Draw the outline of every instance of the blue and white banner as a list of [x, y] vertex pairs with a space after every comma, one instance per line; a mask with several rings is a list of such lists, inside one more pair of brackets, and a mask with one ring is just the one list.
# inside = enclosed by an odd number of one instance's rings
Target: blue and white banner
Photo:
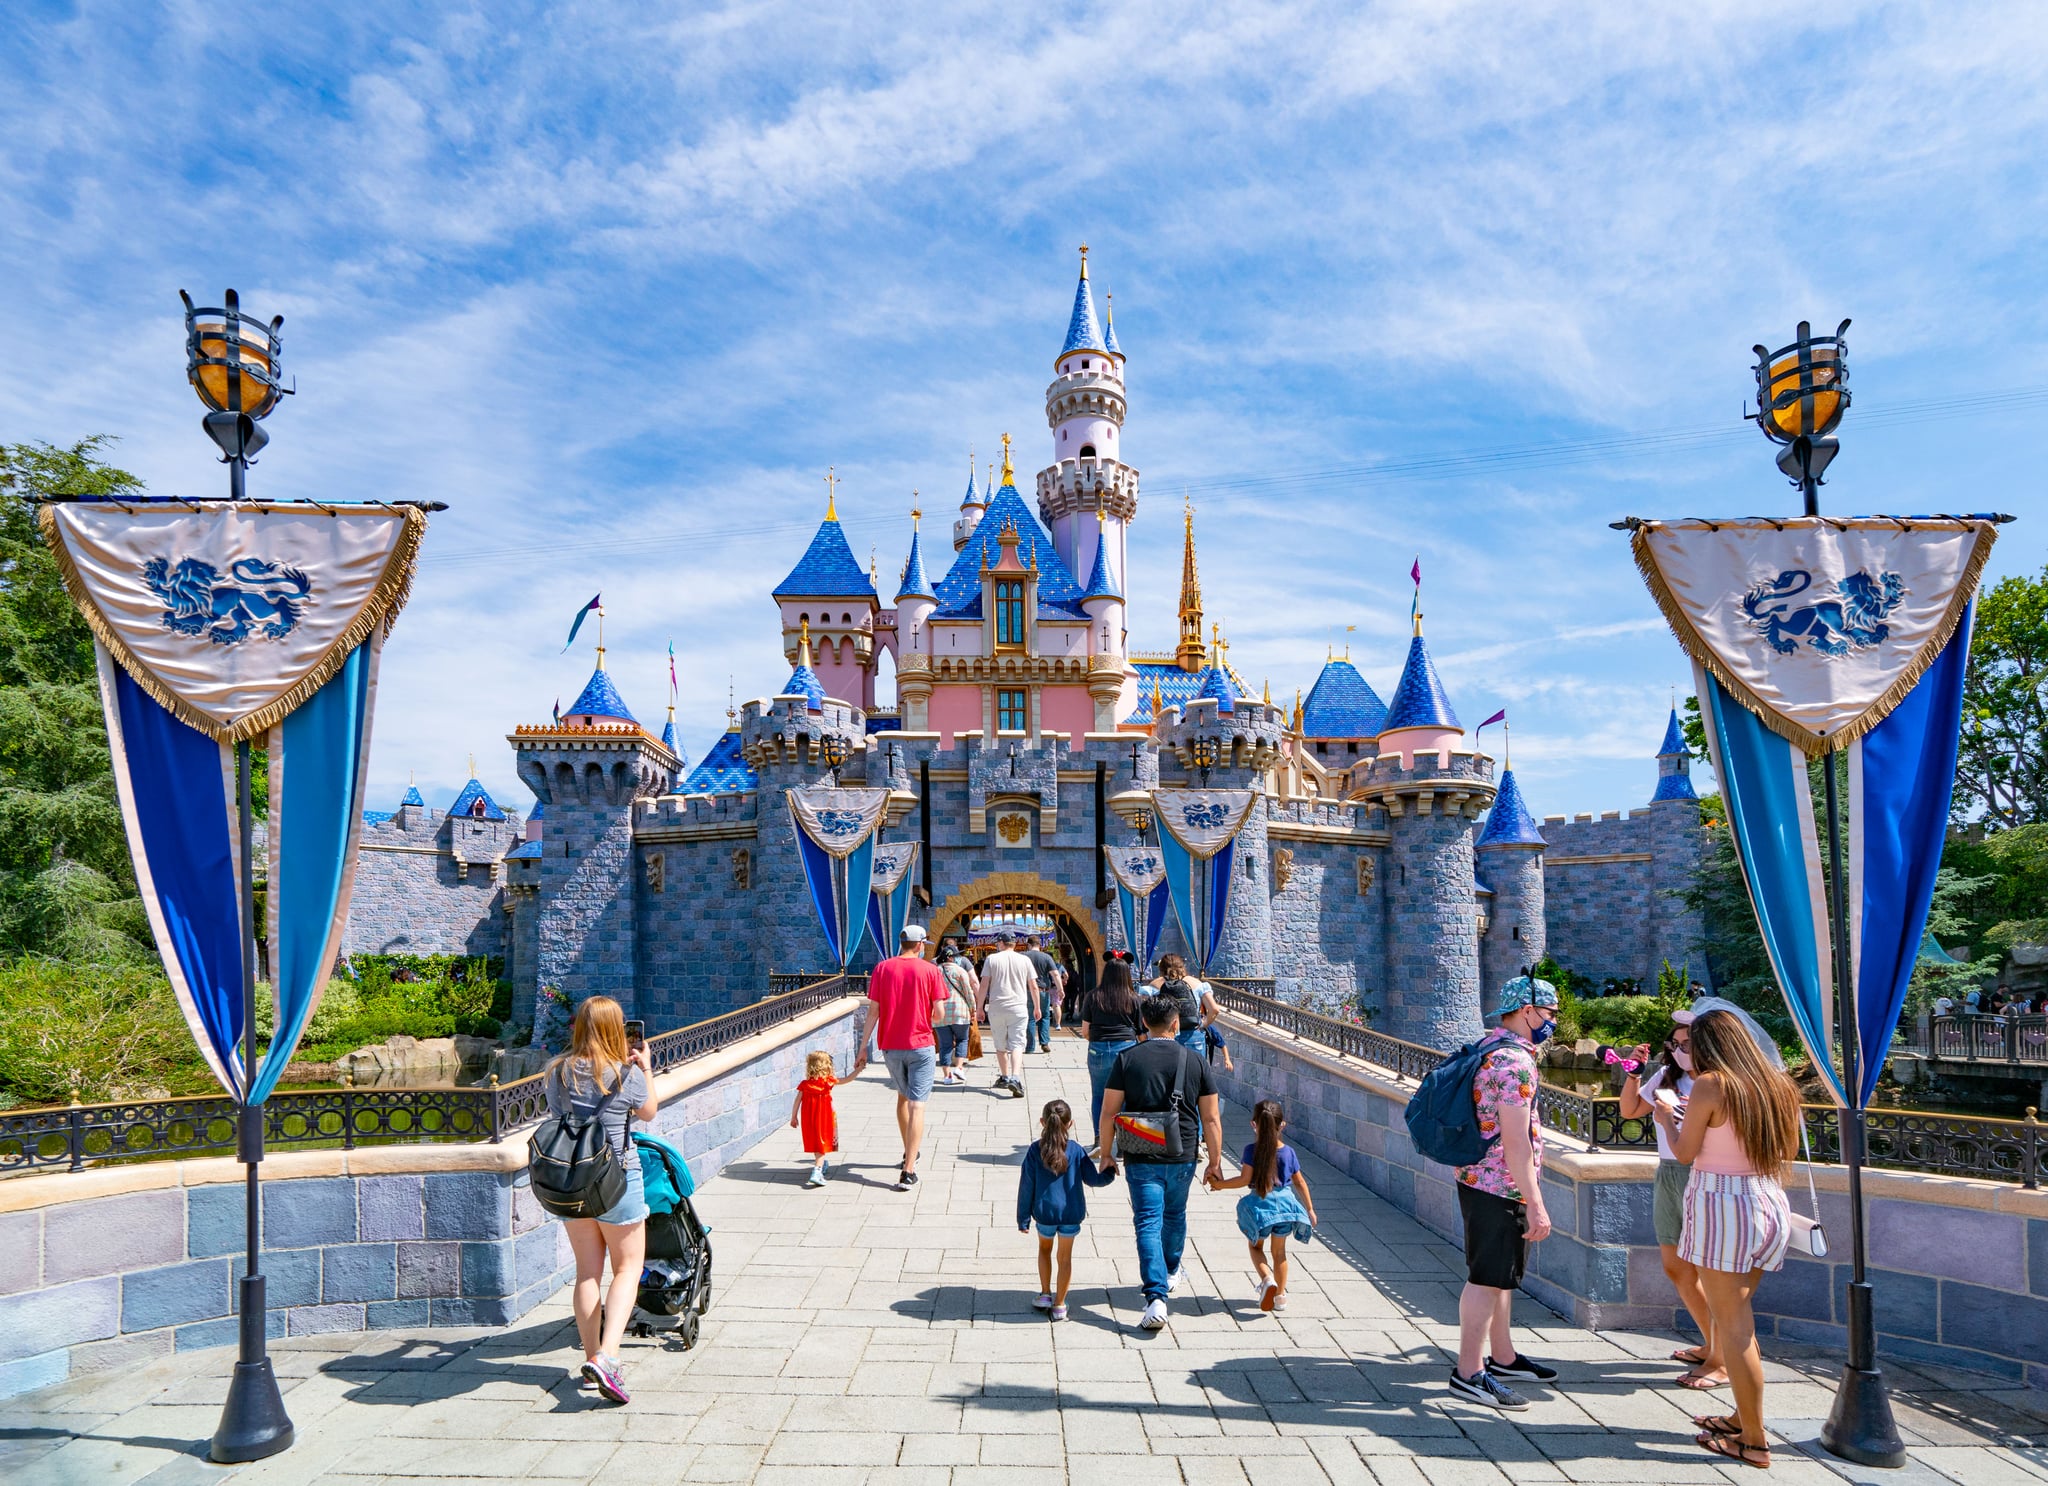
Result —
[[1251, 790], [1154, 790], [1154, 812], [1160, 826], [1160, 847], [1170, 900], [1198, 972], [1206, 973], [1224, 934], [1234, 877], [1234, 842], [1257, 798]]
[[1150, 845], [1107, 846], [1103, 848], [1117, 893], [1124, 945], [1136, 957], [1138, 966], [1150, 966], [1169, 911], [1167, 883], [1163, 852]]
[[[143, 903], [169, 979], [202, 1054], [226, 1091], [247, 1103], [261, 1104], [282, 1075], [335, 963], [351, 894], [381, 644], [406, 595], [425, 515], [389, 506], [152, 505], [128, 508], [97, 502], [44, 506], [40, 520], [72, 595], [93, 631], [117, 792]], [[244, 942], [252, 931], [242, 904], [236, 744], [245, 740], [268, 751], [267, 906], [275, 1004], [274, 1033], [258, 1068], [243, 1064]]]
[[878, 843], [874, 848], [871, 887], [868, 909], [868, 930], [876, 945], [878, 955], [888, 955], [900, 943], [902, 931], [907, 924], [912, 895], [905, 885], [918, 851], [918, 842]]
[[[1989, 521], [1943, 518], [1801, 519], [1780, 521], [1644, 523], [1635, 533], [1635, 557], [1693, 662], [1709, 743], [1753, 908], [1785, 1001], [1809, 1054], [1839, 1101], [1861, 1108], [1873, 1092], [1900, 1013], [1928, 915], [1952, 794], [1975, 586], [1996, 533]], [[1847, 945], [1859, 1057], [1859, 1087], [1847, 1088], [1837, 1056], [1835, 959], [1809, 758], [1847, 754]]]
[[887, 790], [816, 785], [786, 792], [807, 883], [835, 966], [843, 970], [857, 954], [868, 929], [868, 912], [875, 862], [875, 833], [881, 823], [888, 800]]

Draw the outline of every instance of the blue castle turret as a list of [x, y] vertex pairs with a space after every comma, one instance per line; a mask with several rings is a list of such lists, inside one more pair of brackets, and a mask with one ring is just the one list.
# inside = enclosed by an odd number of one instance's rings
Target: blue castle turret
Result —
[[1546, 909], [1542, 854], [1546, 844], [1526, 804], [1511, 766], [1501, 772], [1498, 792], [1486, 825], [1475, 843], [1480, 879], [1492, 893], [1492, 903], [1480, 949], [1482, 986], [1488, 993], [1542, 958], [1546, 949]]
[[1652, 800], [1652, 804], [1669, 800], [1696, 800], [1697, 796], [1689, 775], [1691, 753], [1684, 740], [1678, 715], [1674, 706], [1670, 714], [1665, 735], [1657, 754], [1659, 778]]

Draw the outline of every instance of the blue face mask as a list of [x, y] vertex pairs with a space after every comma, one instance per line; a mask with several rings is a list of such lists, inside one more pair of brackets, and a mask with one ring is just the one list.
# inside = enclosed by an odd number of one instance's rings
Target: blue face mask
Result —
[[1540, 1045], [1549, 1040], [1553, 1034], [1555, 1027], [1554, 1020], [1548, 1020], [1537, 1025], [1530, 1035], [1529, 1040], [1536, 1045]]

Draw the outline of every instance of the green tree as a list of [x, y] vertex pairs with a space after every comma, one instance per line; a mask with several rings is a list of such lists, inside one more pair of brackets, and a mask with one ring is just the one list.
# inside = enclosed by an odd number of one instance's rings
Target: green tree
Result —
[[147, 964], [155, 959], [134, 879], [115, 795], [90, 631], [76, 610], [35, 524], [39, 501], [51, 497], [124, 494], [142, 488], [137, 477], [100, 459], [106, 440], [92, 437], [65, 448], [42, 444], [0, 445], [0, 959], [32, 953], [68, 960]]
[[1965, 688], [1964, 719], [1953, 804], [1954, 818], [1959, 822], [1981, 816], [1995, 829], [2048, 820], [2048, 651], [2048, 567], [2038, 577], [2012, 576], [2002, 580], [1979, 599]]

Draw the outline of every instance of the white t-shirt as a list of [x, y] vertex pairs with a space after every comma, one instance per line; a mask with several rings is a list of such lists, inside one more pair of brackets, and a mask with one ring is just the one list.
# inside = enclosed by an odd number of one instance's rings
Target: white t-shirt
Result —
[[1029, 1011], [1031, 994], [1037, 987], [1037, 969], [1027, 956], [1017, 951], [1004, 950], [988, 955], [982, 967], [981, 982], [987, 1008], [992, 1012], [1008, 1016], [1022, 1016]]
[[1940, 1017], [1946, 1017], [1953, 1013], [1955, 1004], [1953, 998], [1946, 996], [1938, 997], [1933, 1006], [1933, 1015]]
[[[1639, 1094], [1646, 1100], [1651, 1100], [1657, 1089], [1662, 1086], [1673, 1065], [1661, 1064], [1654, 1074], [1639, 1083]], [[1654, 1130], [1659, 1157], [1666, 1160], [1676, 1160], [1666, 1129], [1660, 1124], [1654, 1124]], [[1694, 1083], [1693, 1075], [1681, 1072], [1672, 1087], [1681, 1100], [1688, 1098]]]

